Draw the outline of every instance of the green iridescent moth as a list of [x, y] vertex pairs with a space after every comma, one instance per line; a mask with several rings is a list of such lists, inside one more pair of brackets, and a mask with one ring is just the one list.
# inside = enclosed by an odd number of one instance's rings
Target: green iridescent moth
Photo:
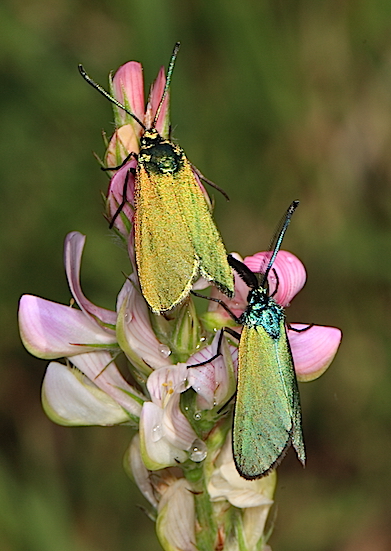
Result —
[[165, 87], [151, 127], [147, 128], [138, 118], [90, 78], [80, 65], [79, 69], [84, 79], [112, 102], [125, 111], [137, 121], [144, 130], [140, 143], [139, 154], [131, 153], [125, 161], [132, 156], [138, 160], [135, 175], [135, 211], [134, 216], [135, 252], [139, 279], [143, 294], [153, 312], [158, 313], [170, 310], [183, 301], [187, 297], [196, 278], [200, 275], [212, 282], [230, 298], [233, 294], [233, 274], [228, 262], [225, 248], [220, 235], [214, 223], [211, 212], [195, 174], [200, 175], [188, 160], [182, 148], [159, 134], [155, 127], [164, 100], [168, 92], [175, 61], [180, 43], [176, 43], [168, 69]]
[[269, 296], [267, 279], [298, 201], [294, 201], [289, 207], [272, 253], [265, 269], [259, 274], [260, 278], [243, 263], [229, 255], [228, 262], [250, 289], [247, 300], [248, 304], [242, 315], [237, 317], [221, 299], [209, 298], [221, 305], [239, 325], [244, 326], [240, 335], [238, 362], [238, 377], [233, 426], [233, 456], [236, 467], [240, 475], [248, 480], [257, 479], [267, 474], [279, 465], [291, 444], [294, 448], [300, 461], [305, 465], [305, 448], [303, 439], [300, 400], [292, 356], [286, 331], [284, 310], [273, 298], [277, 289]]

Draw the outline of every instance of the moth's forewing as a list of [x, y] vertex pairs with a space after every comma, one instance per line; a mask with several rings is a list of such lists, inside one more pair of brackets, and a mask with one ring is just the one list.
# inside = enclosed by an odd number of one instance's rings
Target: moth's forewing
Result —
[[232, 270], [227, 261], [227, 254], [220, 234], [215, 225], [211, 212], [192, 170], [190, 163], [187, 161], [184, 165], [181, 174], [175, 174], [174, 185], [179, 187], [181, 196], [180, 206], [182, 214], [197, 256], [199, 260], [199, 264], [200, 274], [208, 280], [212, 282], [223, 292], [231, 297], [233, 294], [233, 277]]
[[198, 272], [199, 263], [194, 252], [194, 247], [180, 211], [178, 196], [173, 185], [173, 179], [171, 174], [162, 175], [152, 180], [143, 166], [139, 164], [137, 174], [136, 192], [135, 201], [136, 206], [134, 219], [136, 260], [142, 293], [153, 311], [157, 313], [171, 309], [181, 302], [189, 293], [193, 282]]
[[301, 426], [301, 416], [298, 389], [291, 354], [283, 320], [280, 323], [280, 337], [274, 340], [261, 325], [256, 327], [243, 327], [239, 348], [239, 360], [238, 387], [235, 406], [233, 437], [233, 450], [235, 463], [239, 473], [246, 479], [255, 479], [265, 475], [279, 464], [292, 441], [301, 461], [306, 461]]

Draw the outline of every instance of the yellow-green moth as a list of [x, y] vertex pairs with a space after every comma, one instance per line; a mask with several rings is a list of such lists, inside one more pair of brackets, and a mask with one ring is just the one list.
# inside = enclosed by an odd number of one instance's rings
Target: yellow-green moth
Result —
[[138, 272], [142, 292], [152, 311], [158, 313], [168, 311], [180, 303], [187, 297], [196, 278], [201, 275], [213, 283], [230, 298], [233, 294], [233, 276], [221, 237], [214, 223], [210, 209], [194, 173], [194, 169], [180, 146], [161, 136], [155, 128], [163, 101], [168, 91], [179, 46], [177, 42], [171, 57], [164, 90], [151, 128], [147, 128], [134, 114], [112, 97], [89, 77], [80, 65], [79, 69], [82, 75], [91, 85], [134, 118], [145, 130], [141, 138], [139, 155], [134, 155], [138, 160], [135, 176], [135, 213], [134, 217], [135, 253]]

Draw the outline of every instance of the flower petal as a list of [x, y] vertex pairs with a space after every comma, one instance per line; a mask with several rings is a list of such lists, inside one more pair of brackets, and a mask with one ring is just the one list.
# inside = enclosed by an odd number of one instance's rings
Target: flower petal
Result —
[[229, 434], [215, 463], [216, 467], [212, 475], [208, 484], [208, 491], [212, 501], [228, 500], [234, 506], [245, 509], [251, 507], [257, 507], [265, 505], [270, 506], [273, 502], [272, 500], [276, 482], [276, 474], [273, 470], [269, 475], [258, 480], [249, 481], [240, 476], [234, 464], [232, 453], [232, 444], [231, 435]]
[[189, 450], [197, 437], [189, 422], [180, 409], [179, 402], [180, 404], [180, 395], [176, 393], [171, 397], [163, 411], [163, 417], [162, 421], [164, 434], [167, 439], [177, 448], [183, 450]]
[[[293, 331], [288, 329], [288, 335], [295, 367], [297, 377], [299, 381], [310, 381], [319, 377], [328, 367], [331, 363], [339, 347], [342, 337], [342, 332], [335, 327], [321, 326], [314, 325], [307, 330], [300, 332]], [[306, 327], [306, 324], [299, 324], [295, 323], [290, 326], [297, 329], [302, 329]]]
[[110, 182], [107, 198], [108, 211], [108, 215], [111, 221], [112, 220], [124, 198], [125, 186], [125, 181], [127, 182], [126, 187], [126, 197], [127, 201], [123, 206], [120, 214], [116, 216], [114, 223], [114, 227], [116, 227], [121, 234], [128, 235], [132, 225], [134, 216], [134, 196], [135, 176], [130, 170], [131, 168], [135, 168], [137, 164], [136, 160], [132, 159], [116, 172]]
[[[115, 74], [112, 82], [114, 95], [116, 99], [130, 109], [131, 112], [142, 122], [144, 118], [144, 86], [142, 65], [138, 62], [134, 61], [130, 61], [120, 67]], [[123, 110], [119, 110], [118, 114], [124, 125], [127, 122], [129, 117]], [[144, 130], [137, 124], [140, 136]]]
[[162, 546], [165, 551], [197, 551], [195, 533], [195, 509], [194, 498], [190, 484], [186, 479], [182, 478], [168, 486], [160, 501], [158, 508], [158, 515], [156, 529], [159, 540]]
[[51, 420], [58, 424], [67, 426], [78, 425], [96, 425], [107, 426], [130, 422], [129, 416], [119, 404], [79, 372], [71, 367], [55, 362], [51, 362], [46, 371], [42, 388], [42, 402], [45, 412]]
[[[257, 545], [261, 537], [265, 537], [264, 531], [266, 522], [273, 500], [269, 500], [268, 502], [258, 507], [250, 507], [245, 509], [243, 513], [243, 528], [246, 541], [246, 549], [257, 549]], [[262, 551], [271, 551], [270, 546], [262, 546]]]
[[164, 436], [176, 447], [183, 450], [188, 450], [197, 437], [189, 422], [181, 411], [179, 405], [180, 393], [186, 390], [189, 386], [187, 379], [188, 372], [186, 364], [178, 364], [160, 368], [154, 371], [148, 378], [147, 387], [153, 401], [157, 405], [164, 410], [161, 424]]
[[143, 462], [141, 457], [140, 442], [140, 437], [137, 432], [133, 438], [129, 447], [125, 454], [124, 461], [124, 468], [127, 473], [135, 482], [146, 499], [156, 508], [158, 504], [158, 502], [155, 496], [154, 488], [151, 482], [150, 472], [148, 471]]
[[145, 402], [143, 406], [140, 418], [140, 446], [142, 459], [147, 469], [152, 470], [159, 470], [171, 466], [175, 466], [180, 462], [184, 462], [189, 455], [184, 451], [173, 446], [164, 436], [163, 419], [163, 409], [151, 402]]
[[109, 348], [116, 343], [115, 335], [101, 328], [91, 317], [87, 316], [80, 310], [30, 295], [23, 295], [20, 301], [19, 310], [19, 327], [22, 340], [24, 345], [31, 354], [44, 359], [53, 359], [71, 356], [96, 349], [105, 345]]
[[[269, 274], [268, 279], [271, 293], [275, 290], [277, 282], [275, 273], [277, 274], [278, 280], [278, 288], [274, 298], [280, 305], [286, 307], [297, 293], [303, 288], [306, 280], [306, 272], [303, 264], [297, 257], [288, 251], [280, 250], [277, 255]], [[268, 260], [271, 254], [270, 252], [260, 252], [252, 256], [244, 258], [244, 262], [253, 272], [258, 273], [266, 269]]]
[[174, 365], [164, 366], [152, 372], [147, 381], [147, 388], [153, 402], [160, 407], [164, 408], [174, 393], [180, 393], [185, 391], [189, 386], [187, 381], [188, 371], [186, 364], [178, 364]]
[[211, 358], [217, 353], [217, 349], [220, 338], [220, 333], [217, 333], [212, 343], [194, 354], [188, 361], [188, 382], [198, 394], [202, 397], [205, 402], [204, 406], [200, 405], [201, 409], [211, 409], [214, 407], [226, 402], [235, 392], [236, 382], [235, 373], [237, 366], [238, 349], [234, 346], [229, 346], [225, 338], [223, 339], [221, 347], [221, 353], [218, 357], [204, 365], [193, 367], [191, 365], [204, 362]]
[[125, 124], [116, 130], [110, 139], [109, 144], [105, 153], [104, 164], [108, 169], [119, 166], [129, 155], [131, 153], [137, 154], [139, 151], [139, 138], [134, 129], [132, 124]]
[[[145, 124], [147, 128], [151, 128], [153, 125], [154, 119], [163, 94], [166, 81], [165, 70], [162, 66], [157, 77], [151, 87], [145, 116]], [[159, 134], [168, 139], [169, 131], [169, 94], [168, 92], [165, 98], [156, 124], [154, 125]]]
[[80, 308], [86, 315], [91, 316], [94, 320], [99, 320], [106, 324], [115, 325], [116, 321], [116, 313], [106, 309], [98, 307], [89, 301], [84, 295], [81, 290], [80, 281], [80, 277], [81, 259], [86, 237], [79, 232], [73, 231], [66, 236], [64, 248], [64, 260], [68, 282], [72, 294]]
[[140, 292], [136, 275], [132, 274], [125, 283], [118, 297], [117, 306], [118, 313], [117, 326], [117, 332], [118, 342], [122, 349], [132, 362], [149, 375], [151, 368], [159, 368], [163, 366], [171, 364], [169, 356], [171, 352], [169, 348], [158, 341], [152, 329], [149, 317], [149, 313], [147, 305]]
[[73, 364], [95, 384], [110, 396], [130, 414], [138, 418], [141, 413], [141, 407], [145, 397], [125, 381], [120, 372], [115, 364], [111, 355], [103, 350], [99, 352], [91, 352], [84, 354], [73, 356], [71, 360]]

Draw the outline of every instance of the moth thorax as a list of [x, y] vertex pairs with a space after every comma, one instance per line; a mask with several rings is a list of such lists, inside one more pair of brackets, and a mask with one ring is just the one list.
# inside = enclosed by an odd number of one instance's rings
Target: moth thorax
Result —
[[181, 157], [176, 151], [171, 143], [166, 140], [162, 140], [158, 143], [155, 143], [149, 146], [142, 145], [139, 156], [139, 162], [151, 173], [158, 175], [169, 174], [173, 174], [179, 171], [183, 163], [182, 162]]
[[162, 173], [173, 173], [177, 171], [179, 167], [178, 164], [176, 157], [172, 155], [171, 156], [163, 155], [158, 155], [155, 162]]

